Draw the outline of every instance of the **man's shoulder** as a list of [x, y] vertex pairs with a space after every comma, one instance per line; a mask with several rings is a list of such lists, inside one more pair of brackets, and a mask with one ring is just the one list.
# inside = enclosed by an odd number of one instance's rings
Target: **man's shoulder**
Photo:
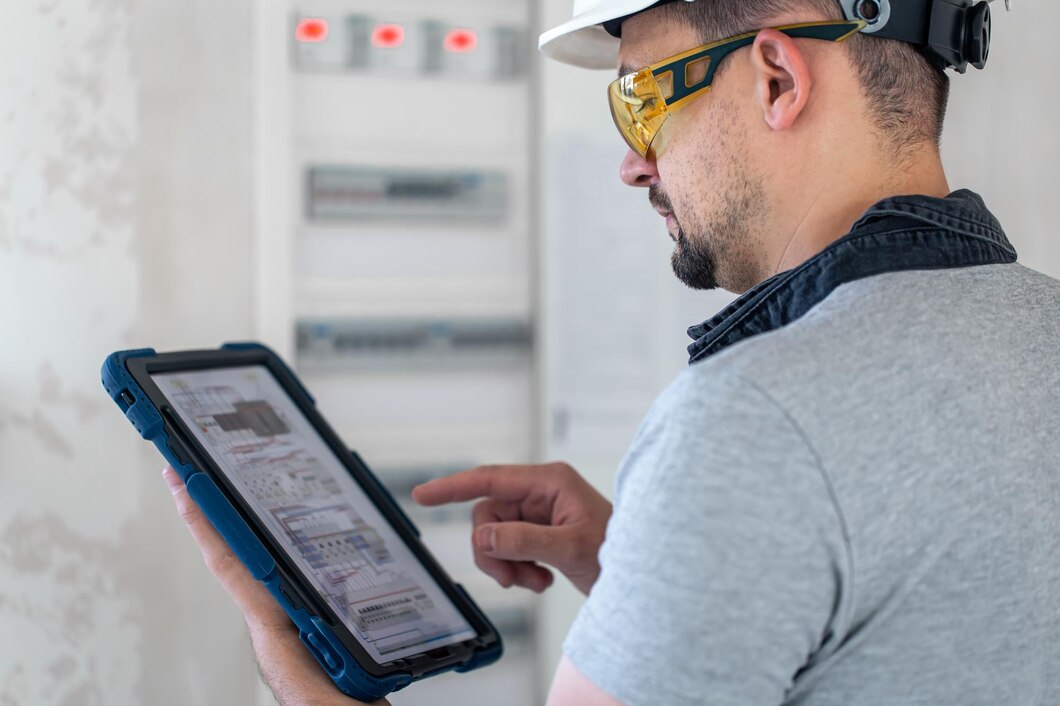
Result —
[[681, 384], [716, 387], [721, 381], [742, 379], [782, 399], [866, 379], [864, 374], [889, 370], [899, 377], [914, 377], [928, 365], [944, 364], [949, 352], [957, 353], [962, 345], [977, 346], [985, 354], [1002, 353], [1014, 345], [1013, 332], [1019, 332], [1022, 345], [1031, 339], [1060, 344], [1060, 319], [1054, 315], [1060, 306], [1060, 282], [1017, 263], [956, 269], [888, 273], [844, 284], [802, 317], [778, 329], [745, 340], [690, 368]]

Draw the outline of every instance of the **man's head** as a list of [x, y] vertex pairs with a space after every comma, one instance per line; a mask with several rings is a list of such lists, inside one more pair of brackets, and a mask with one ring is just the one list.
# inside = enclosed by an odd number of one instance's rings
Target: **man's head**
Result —
[[[630, 150], [620, 169], [626, 184], [648, 187], [651, 203], [664, 216], [675, 245], [673, 264], [676, 275], [690, 287], [707, 289], [719, 286], [741, 292], [791, 263], [793, 256], [820, 248], [820, 234], [801, 230], [808, 223], [820, 230], [821, 210], [851, 199], [865, 207], [900, 184], [925, 161], [938, 162], [938, 146], [948, 93], [948, 78], [908, 44], [858, 35], [841, 44], [789, 37], [777, 31], [763, 31], [752, 44], [719, 63], [711, 91], [671, 113], [645, 158]], [[701, 0], [670, 3], [635, 15], [621, 24], [620, 75], [665, 59], [699, 45], [760, 28], [821, 20], [843, 19], [837, 0]], [[841, 235], [859, 213], [843, 213], [836, 224]]]
[[[910, 44], [858, 34], [846, 43], [849, 58], [868, 97], [878, 127], [896, 149], [918, 141], [939, 143], [949, 94], [949, 80], [943, 71]], [[676, 2], [660, 7], [661, 14], [690, 27], [703, 43], [768, 26], [775, 26], [774, 19], [786, 15], [796, 15], [809, 19], [843, 19], [838, 0], [699, 0], [695, 2]]]

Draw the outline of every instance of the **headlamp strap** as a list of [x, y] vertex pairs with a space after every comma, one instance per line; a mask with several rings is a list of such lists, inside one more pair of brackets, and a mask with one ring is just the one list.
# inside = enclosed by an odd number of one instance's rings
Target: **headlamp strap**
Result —
[[[989, 55], [991, 36], [991, 0], [838, 0], [847, 20], [862, 20], [868, 23], [862, 33], [882, 38], [898, 40], [915, 46], [942, 69], [953, 68], [960, 73], [965, 73], [969, 64], [979, 69], [984, 68]], [[603, 22], [604, 29], [615, 38], [620, 37], [622, 24], [630, 15]], [[677, 2], [682, 0], [660, 0], [646, 9]], [[1005, 0], [1006, 9], [1011, 10], [1011, 0]]]
[[[861, 19], [869, 23], [863, 33], [913, 44], [943, 69], [951, 67], [964, 74], [969, 64], [982, 70], [988, 60], [991, 37], [991, 21], [990, 0], [839, 0], [847, 19]], [[1010, 0], [1006, 0], [1006, 8], [1011, 9]]]

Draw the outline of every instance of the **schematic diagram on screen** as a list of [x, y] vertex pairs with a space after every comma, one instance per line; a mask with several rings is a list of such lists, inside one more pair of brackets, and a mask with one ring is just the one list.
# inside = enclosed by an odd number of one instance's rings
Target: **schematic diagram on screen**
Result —
[[463, 620], [454, 621], [449, 611], [437, 605], [431, 594], [394, 553], [400, 541], [392, 529], [373, 526], [356, 507], [349, 488], [353, 481], [329, 451], [322, 454], [300, 430], [300, 413], [285, 399], [278, 399], [274, 381], [263, 382], [257, 372], [249, 372], [236, 384], [198, 384], [175, 376], [167, 382], [169, 397], [219, 464], [257, 512], [285, 538], [332, 607], [382, 657], [452, 637], [467, 629]]

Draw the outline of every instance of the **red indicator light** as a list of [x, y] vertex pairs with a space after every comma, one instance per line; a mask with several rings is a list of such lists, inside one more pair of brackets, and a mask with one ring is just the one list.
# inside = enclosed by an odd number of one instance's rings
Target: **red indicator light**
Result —
[[295, 36], [299, 42], [314, 43], [322, 42], [327, 38], [328, 32], [328, 24], [326, 20], [315, 18], [306, 18], [300, 20], [296, 28]]
[[473, 51], [477, 48], [478, 40], [477, 35], [473, 30], [465, 29], [454, 29], [447, 33], [444, 40], [444, 49], [452, 53], [469, 53]]
[[399, 47], [404, 43], [405, 37], [405, 30], [400, 24], [382, 24], [376, 26], [372, 32], [371, 41], [373, 46], [381, 48], [395, 48]]

